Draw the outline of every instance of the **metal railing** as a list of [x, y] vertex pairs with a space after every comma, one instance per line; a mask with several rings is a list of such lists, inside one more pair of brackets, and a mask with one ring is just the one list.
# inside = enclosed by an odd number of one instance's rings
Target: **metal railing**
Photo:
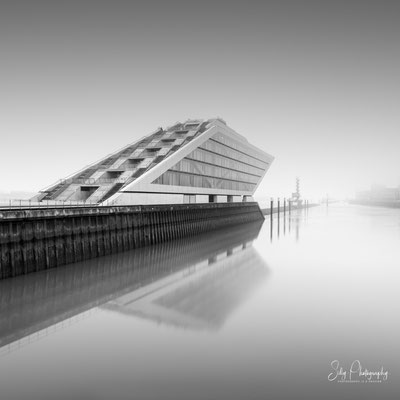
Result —
[[[125, 150], [131, 146], [133, 146], [137, 144], [146, 138], [148, 136], [144, 136], [139, 139], [124, 146], [119, 149], [92, 163], [87, 165], [81, 169], [67, 176], [66, 179], [72, 178], [72, 177], [84, 172], [86, 170], [94, 167], [103, 162], [108, 158], [113, 156]], [[48, 191], [55, 186], [59, 184], [61, 180], [59, 180], [41, 190], [43, 192]]]
[[[102, 184], [106, 184], [123, 183], [128, 179], [125, 177], [116, 177], [114, 178], [75, 178], [61, 179], [59, 182], [60, 188], [62, 185], [77, 184], [95, 185]], [[133, 170], [129, 170], [129, 172], [135, 172], [135, 169], [131, 169]]]
[[44, 200], [39, 202], [30, 200], [20, 199], [0, 199], [0, 211], [14, 210], [53, 209], [55, 208], [60, 209], [81, 208], [88, 207], [105, 207], [112, 206], [114, 203], [107, 200], [101, 203], [87, 201], [61, 200]]

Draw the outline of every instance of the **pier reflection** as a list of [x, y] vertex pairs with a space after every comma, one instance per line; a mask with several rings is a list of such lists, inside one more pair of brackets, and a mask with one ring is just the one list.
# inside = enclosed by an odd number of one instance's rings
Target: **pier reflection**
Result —
[[293, 229], [295, 236], [296, 242], [299, 242], [300, 238], [300, 232], [302, 224], [306, 223], [308, 216], [308, 209], [303, 209], [301, 210], [294, 210], [290, 213], [273, 214], [266, 217], [269, 225], [269, 236], [271, 244], [275, 240], [279, 240], [280, 236], [291, 235]]
[[22, 339], [100, 306], [104, 309], [185, 328], [215, 330], [219, 329], [234, 310], [268, 274], [268, 268], [250, 243], [258, 236], [262, 224], [256, 222], [170, 242], [117, 254], [0, 282], [0, 347], [4, 347]]

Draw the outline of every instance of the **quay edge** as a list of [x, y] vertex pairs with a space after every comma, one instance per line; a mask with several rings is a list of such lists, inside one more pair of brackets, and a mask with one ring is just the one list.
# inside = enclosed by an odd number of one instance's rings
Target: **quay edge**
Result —
[[56, 267], [118, 252], [190, 236], [224, 227], [255, 221], [262, 221], [264, 218], [257, 202], [247, 203], [220, 203], [124, 206], [98, 207], [2, 210], [0, 214], [0, 280]]

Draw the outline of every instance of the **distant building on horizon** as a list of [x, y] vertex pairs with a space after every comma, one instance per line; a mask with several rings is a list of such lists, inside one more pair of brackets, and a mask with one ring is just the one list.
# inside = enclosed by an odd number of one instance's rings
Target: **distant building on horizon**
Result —
[[31, 200], [37, 201], [76, 202], [123, 205], [195, 203], [252, 201], [254, 193], [274, 159], [271, 155], [250, 144], [246, 139], [227, 126], [221, 118], [206, 120], [189, 120], [183, 123], [178, 123], [165, 129], [159, 128], [153, 133], [107, 156], [101, 160], [64, 179], [44, 189]]
[[390, 201], [400, 201], [400, 186], [396, 188], [389, 188], [383, 185], [372, 185], [370, 190], [361, 191], [357, 192], [355, 197], [357, 201], [367, 201], [378, 202], [383, 201], [381, 202]]

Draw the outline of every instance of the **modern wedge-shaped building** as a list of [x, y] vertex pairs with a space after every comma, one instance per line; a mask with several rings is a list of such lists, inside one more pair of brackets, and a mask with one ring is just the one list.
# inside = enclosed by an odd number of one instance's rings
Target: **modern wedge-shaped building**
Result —
[[271, 164], [274, 158], [251, 144], [243, 137], [227, 126], [220, 118], [207, 120], [190, 120], [183, 123], [178, 123], [166, 129], [160, 128], [153, 133], [131, 144], [74, 174], [41, 191], [35, 199], [39, 201], [75, 201], [96, 204], [133, 205], [144, 204], [165, 204], [251, 201], [254, 193]]

